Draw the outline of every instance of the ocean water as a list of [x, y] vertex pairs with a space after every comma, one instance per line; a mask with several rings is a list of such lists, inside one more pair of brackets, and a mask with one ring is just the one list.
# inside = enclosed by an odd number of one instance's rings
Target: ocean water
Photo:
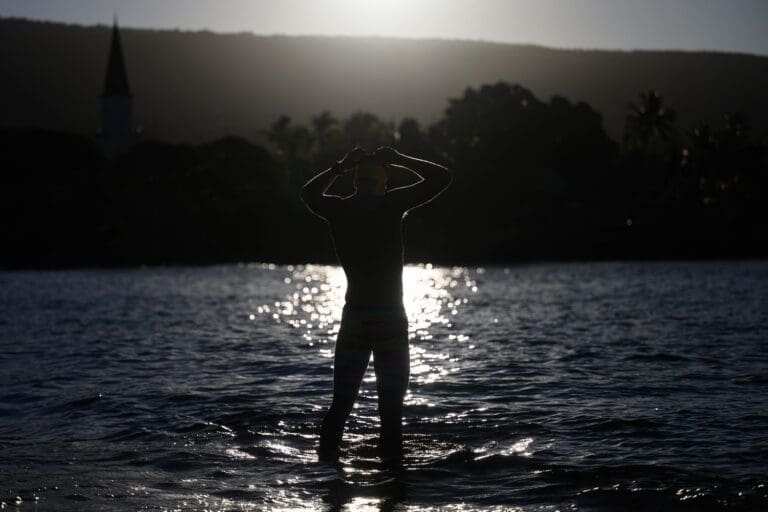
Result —
[[338, 267], [251, 265], [186, 268], [0, 272], [0, 506], [12, 510], [336, 510], [391, 511], [444, 510], [600, 511], [615, 510], [768, 510], [768, 262], [653, 263], [546, 264], [488, 268], [407, 266], [404, 278], [411, 342], [411, 380], [404, 413], [406, 460], [401, 468], [383, 467], [374, 452], [378, 425], [374, 376], [370, 367], [345, 434], [344, 453], [337, 465], [316, 460], [317, 426], [331, 398], [332, 356], [342, 305], [344, 274]]

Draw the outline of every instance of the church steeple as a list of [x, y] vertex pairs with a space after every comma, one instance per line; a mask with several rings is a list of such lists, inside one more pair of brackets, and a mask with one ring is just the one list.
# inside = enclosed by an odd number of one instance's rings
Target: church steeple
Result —
[[113, 24], [110, 51], [101, 99], [101, 131], [99, 139], [103, 150], [109, 155], [114, 155], [116, 151], [131, 145], [135, 142], [136, 134], [133, 124], [133, 99], [130, 91], [118, 24], [115, 16]]
[[115, 17], [113, 23], [111, 43], [107, 71], [104, 83], [103, 96], [131, 96], [125, 64], [117, 18]]

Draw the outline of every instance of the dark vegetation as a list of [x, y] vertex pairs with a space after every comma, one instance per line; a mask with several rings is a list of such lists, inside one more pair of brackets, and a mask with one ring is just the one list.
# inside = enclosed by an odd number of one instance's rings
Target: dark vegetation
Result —
[[[106, 159], [91, 138], [57, 132], [9, 129], [0, 132], [0, 186], [2, 263], [6, 267], [264, 261], [334, 261], [326, 226], [306, 211], [297, 199], [300, 184], [357, 144], [372, 149], [383, 144], [448, 165], [455, 171], [454, 185], [427, 208], [415, 211], [406, 221], [407, 259], [440, 263], [500, 262], [542, 259], [766, 257], [768, 169], [765, 139], [753, 134], [740, 115], [726, 115], [715, 125], [682, 126], [658, 93], [644, 92], [625, 111], [625, 133], [616, 143], [604, 131], [601, 115], [589, 105], [556, 97], [544, 102], [522, 87], [501, 83], [467, 89], [461, 98], [451, 99], [441, 119], [426, 127], [410, 117], [395, 124], [361, 111], [341, 119], [323, 111], [304, 126], [282, 116], [265, 133], [269, 151], [236, 137], [201, 145], [176, 145], [145, 141]], [[336, 192], [349, 192], [351, 185], [346, 177]], [[394, 175], [395, 183], [407, 183], [408, 176]]]
[[[724, 112], [744, 112], [753, 128], [764, 136], [768, 120], [768, 57], [710, 52], [561, 50], [530, 46], [461, 41], [336, 37], [296, 37], [121, 29], [131, 87], [135, 95], [136, 120], [148, 138], [173, 142], [202, 143], [235, 134], [260, 144], [259, 133], [283, 113], [303, 125], [324, 108], [343, 119], [360, 110], [370, 112], [387, 121], [413, 117], [426, 126], [439, 119], [448, 98], [459, 96], [466, 87], [498, 82], [522, 83], [544, 99], [557, 94], [576, 102], [584, 100], [603, 115], [607, 133], [616, 141], [622, 137], [626, 102], [641, 89], [653, 88], [676, 108], [681, 128], [702, 121], [718, 126]], [[31, 127], [93, 135], [99, 128], [98, 95], [102, 88], [110, 38], [110, 29], [0, 18], [0, 127]]]

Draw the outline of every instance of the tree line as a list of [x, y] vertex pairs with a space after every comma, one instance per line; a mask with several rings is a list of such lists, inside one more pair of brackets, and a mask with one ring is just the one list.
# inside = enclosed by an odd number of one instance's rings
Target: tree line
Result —
[[[558, 95], [544, 102], [524, 87], [501, 82], [465, 90], [462, 96], [450, 100], [441, 118], [427, 127], [409, 117], [394, 123], [362, 111], [340, 119], [324, 110], [304, 126], [283, 115], [263, 132], [264, 148], [236, 136], [201, 145], [179, 145], [145, 141], [106, 158], [92, 139], [71, 134], [33, 130], [3, 130], [0, 135], [3, 223], [0, 233], [6, 243], [0, 263], [8, 267], [80, 265], [193, 264], [240, 261], [331, 262], [335, 260], [325, 224], [305, 210], [297, 195], [304, 182], [358, 144], [369, 150], [384, 145], [449, 166], [454, 172], [454, 185], [429, 206], [412, 212], [405, 224], [408, 260], [441, 263], [495, 263], [526, 260], [751, 257], [765, 256], [767, 207], [762, 197], [768, 190], [767, 140], [753, 136], [744, 116], [725, 113], [720, 125], [678, 126], [676, 114], [655, 91], [642, 92], [627, 108], [623, 138], [615, 142], [606, 133], [600, 113], [585, 103], [574, 103]], [[351, 178], [339, 179], [333, 191], [343, 196], [353, 192]], [[393, 170], [392, 185], [406, 184], [413, 176]]]

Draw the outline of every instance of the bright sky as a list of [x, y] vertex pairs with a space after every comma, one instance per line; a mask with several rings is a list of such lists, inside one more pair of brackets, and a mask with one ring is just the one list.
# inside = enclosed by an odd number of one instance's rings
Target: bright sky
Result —
[[0, 16], [52, 20], [83, 24], [102, 24], [111, 22], [112, 14], [117, 11], [122, 26], [196, 30], [207, 29], [219, 32], [249, 32], [269, 34], [378, 35], [419, 38], [477, 39], [503, 42], [528, 43], [559, 47], [642, 49], [703, 49], [744, 52], [768, 55], [768, 0], [0, 0]]

